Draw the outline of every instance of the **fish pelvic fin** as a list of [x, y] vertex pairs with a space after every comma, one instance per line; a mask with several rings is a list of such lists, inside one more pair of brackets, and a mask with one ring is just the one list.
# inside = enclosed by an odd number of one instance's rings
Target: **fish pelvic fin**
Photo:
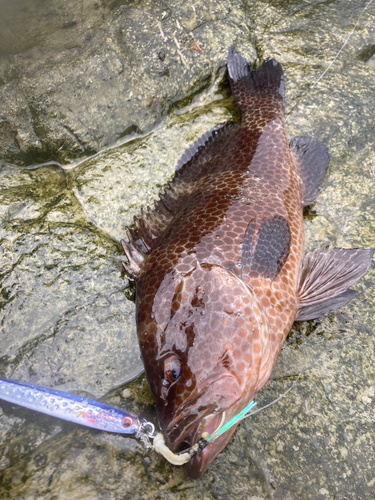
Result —
[[300, 270], [297, 296], [299, 303], [299, 308], [295, 320], [300, 321], [314, 319], [343, 306], [355, 297], [356, 291], [348, 289], [367, 272], [371, 265], [374, 249], [350, 249], [334, 248], [330, 250], [326, 246], [306, 254], [302, 262]]
[[230, 83], [233, 94], [242, 114], [251, 113], [253, 116], [258, 114], [262, 117], [267, 114], [267, 120], [273, 115], [284, 115], [284, 98], [285, 90], [283, 70], [281, 64], [273, 59], [269, 59], [257, 70], [253, 71], [248, 61], [232, 47], [229, 49], [227, 61]]
[[124, 264], [124, 268], [133, 279], [139, 278], [142, 273], [142, 265], [147, 253], [151, 251], [155, 241], [165, 230], [173, 218], [179, 211], [188, 195], [193, 191], [197, 182], [204, 174], [207, 168], [221, 153], [228, 141], [236, 131], [240, 124], [232, 122], [228, 122], [219, 125], [208, 131], [193, 143], [184, 153], [175, 167], [175, 176], [152, 208], [141, 209], [141, 218], [134, 217], [134, 224], [132, 228], [126, 227], [127, 243], [122, 239], [121, 243], [129, 264]]
[[295, 159], [298, 169], [302, 184], [303, 206], [308, 206], [315, 200], [320, 193], [320, 189], [318, 187], [325, 175], [330, 161], [327, 148], [324, 144], [311, 137], [300, 136], [293, 139], [290, 144], [290, 149]]

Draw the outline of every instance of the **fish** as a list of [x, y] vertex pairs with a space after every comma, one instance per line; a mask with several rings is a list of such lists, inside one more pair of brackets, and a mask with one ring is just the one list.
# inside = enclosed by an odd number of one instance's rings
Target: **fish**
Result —
[[[180, 452], [194, 445], [204, 433], [211, 434], [243, 410], [254, 398], [270, 378], [283, 344], [294, 322], [317, 318], [348, 303], [357, 294], [350, 287], [368, 271], [372, 261], [373, 249], [349, 249], [320, 247], [304, 255], [304, 207], [311, 205], [320, 193], [319, 186], [330, 164], [327, 147], [314, 138], [302, 136], [288, 142], [284, 120], [284, 76], [282, 66], [272, 58], [265, 61], [256, 71], [245, 58], [231, 46], [227, 59], [230, 86], [241, 115], [240, 121], [222, 124], [207, 132], [185, 151], [177, 165], [174, 177], [153, 208], [142, 209], [141, 216], [134, 218], [134, 227], [126, 227], [127, 241], [121, 241], [128, 263], [123, 263], [127, 272], [136, 282], [136, 312], [137, 332], [146, 375], [155, 401], [158, 420], [166, 443], [173, 452]], [[184, 466], [188, 476], [198, 479], [227, 444], [237, 425], [210, 443]]]

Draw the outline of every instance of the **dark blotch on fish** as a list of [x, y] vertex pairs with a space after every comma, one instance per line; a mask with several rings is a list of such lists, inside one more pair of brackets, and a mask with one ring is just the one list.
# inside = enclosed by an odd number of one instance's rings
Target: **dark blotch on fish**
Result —
[[[147, 377], [156, 403], [158, 417], [167, 445], [175, 452], [197, 443], [203, 432], [212, 433], [222, 421], [226, 422], [246, 407], [269, 379], [284, 341], [294, 321], [316, 318], [344, 305], [356, 295], [349, 288], [370, 268], [373, 250], [320, 248], [303, 256], [304, 238], [303, 209], [319, 195], [318, 187], [326, 172], [329, 162], [327, 148], [313, 138], [299, 137], [288, 144], [284, 123], [284, 77], [281, 65], [271, 58], [256, 71], [252, 71], [248, 62], [231, 47], [228, 56], [228, 70], [232, 91], [242, 115], [241, 122], [222, 124], [209, 131], [188, 148], [177, 165], [174, 179], [153, 209], [142, 210], [141, 218], [135, 218], [135, 229], [127, 229], [128, 242], [121, 242], [129, 262], [124, 268], [137, 282], [137, 316], [138, 335]], [[212, 442], [184, 467], [191, 477], [200, 477], [232, 436], [235, 426]]]

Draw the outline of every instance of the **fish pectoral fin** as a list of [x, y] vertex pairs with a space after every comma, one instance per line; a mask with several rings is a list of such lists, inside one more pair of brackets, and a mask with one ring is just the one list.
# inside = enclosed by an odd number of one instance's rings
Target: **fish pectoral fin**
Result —
[[350, 249], [334, 248], [330, 250], [326, 246], [306, 254], [302, 262], [300, 270], [297, 296], [299, 303], [299, 308], [295, 320], [298, 321], [314, 319], [321, 316], [346, 304], [355, 297], [356, 292], [348, 288], [363, 276], [370, 268], [374, 249]]
[[300, 136], [293, 139], [290, 144], [290, 149], [294, 156], [302, 183], [302, 188], [303, 206], [308, 206], [315, 200], [320, 193], [318, 187], [325, 175], [329, 164], [329, 158], [327, 148], [324, 144], [311, 137]]
[[276, 216], [262, 220], [257, 236], [255, 233], [256, 222], [255, 218], [249, 225], [244, 238], [242, 250], [241, 265], [241, 273], [245, 283], [247, 278], [264, 278], [272, 280], [275, 278], [284, 264], [290, 252], [291, 234], [288, 222], [284, 217]]
[[355, 290], [349, 289], [347, 291], [337, 296], [322, 303], [304, 307], [298, 311], [295, 321], [303, 321], [318, 318], [323, 316], [329, 312], [340, 308], [344, 306], [357, 296], [357, 292]]

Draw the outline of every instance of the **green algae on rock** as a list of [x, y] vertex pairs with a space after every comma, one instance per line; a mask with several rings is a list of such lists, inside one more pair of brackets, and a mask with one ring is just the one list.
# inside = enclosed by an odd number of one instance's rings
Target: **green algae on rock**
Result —
[[30, 170], [3, 164], [0, 170], [1, 258], [1, 282], [3, 292], [1, 298], [1, 370], [10, 378], [33, 380], [41, 385], [58, 385], [67, 389], [75, 387], [82, 376], [85, 382], [82, 388], [99, 396], [111, 389], [115, 383], [120, 384], [138, 374], [141, 368], [135, 337], [133, 303], [124, 301], [124, 291], [128, 283], [120, 278], [118, 247], [113, 241], [89, 224], [84, 217], [76, 200], [69, 190], [67, 177], [63, 170], [53, 166]]

